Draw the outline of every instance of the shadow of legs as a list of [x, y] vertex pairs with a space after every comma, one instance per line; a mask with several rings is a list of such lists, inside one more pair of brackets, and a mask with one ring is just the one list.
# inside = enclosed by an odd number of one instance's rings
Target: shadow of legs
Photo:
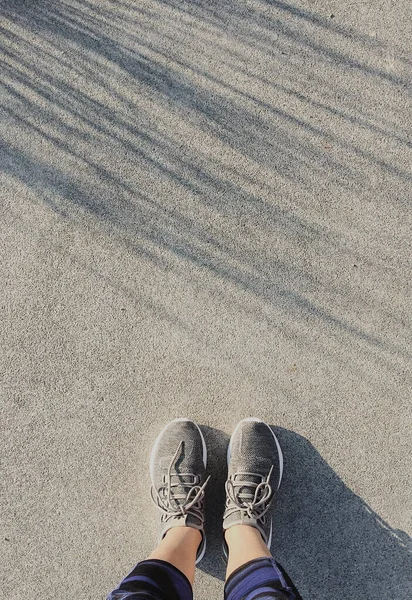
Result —
[[401, 600], [409, 599], [412, 582], [412, 555], [411, 539], [405, 533], [393, 529], [345, 485], [324, 460], [308, 440], [293, 432], [277, 427], [273, 427], [284, 451], [285, 463], [284, 478], [275, 507], [273, 552], [292, 577], [303, 597], [313, 600], [345, 600], [350, 599], [375, 600], [379, 598], [394, 598]]
[[212, 475], [211, 479], [208, 485], [206, 497], [206, 519], [207, 551], [205, 557], [202, 561], [199, 566], [201, 570], [223, 581], [225, 577], [226, 566], [223, 560], [222, 553], [222, 528], [225, 496], [224, 492], [227, 473], [227, 464], [226, 459], [229, 440], [229, 436], [225, 433], [217, 429], [201, 426], [206, 442], [208, 450], [208, 465], [207, 472]]

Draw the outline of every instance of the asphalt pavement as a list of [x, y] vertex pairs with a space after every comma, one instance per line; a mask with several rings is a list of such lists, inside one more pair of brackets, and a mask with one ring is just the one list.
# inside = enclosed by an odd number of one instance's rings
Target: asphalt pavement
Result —
[[409, 1], [241, 0], [2, 0], [0, 7], [0, 234], [1, 484], [1, 597], [13, 600], [101, 600], [155, 544], [154, 515], [149, 493], [148, 458], [156, 434], [172, 417], [189, 416], [203, 426], [209, 450], [208, 552], [198, 571], [194, 590], [198, 600], [222, 598], [224, 570], [220, 542], [226, 444], [238, 419], [256, 415], [275, 427], [285, 454], [285, 477], [275, 509], [273, 553], [291, 575], [305, 600], [408, 600], [412, 586], [411, 390], [412, 142], [412, 15]]

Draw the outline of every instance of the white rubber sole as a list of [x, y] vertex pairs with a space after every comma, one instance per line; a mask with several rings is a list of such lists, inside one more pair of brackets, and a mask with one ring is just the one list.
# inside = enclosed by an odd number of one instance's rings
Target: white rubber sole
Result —
[[[252, 417], [250, 418], [246, 418], [239, 422], [231, 436], [227, 452], [227, 461], [228, 467], [231, 457], [232, 441], [239, 428], [246, 422], [257, 422], [265, 424], [270, 430], [275, 441], [277, 448], [279, 459], [279, 479], [276, 492], [279, 488], [282, 480], [283, 472], [283, 468], [284, 464], [283, 455], [280, 444], [276, 436], [270, 427], [263, 420], [256, 418]], [[271, 518], [270, 527], [270, 531], [267, 545], [270, 550], [272, 539], [272, 520]]]
[[[207, 449], [205, 440], [203, 435], [200, 429], [196, 423], [190, 419], [186, 418], [176, 418], [168, 423], [162, 430], [155, 440], [151, 453], [150, 458], [150, 475], [153, 486], [154, 484], [154, 479], [153, 475], [154, 469], [154, 459], [161, 439], [166, 430], [174, 423], [179, 422], [189, 422], [193, 424], [197, 429], [199, 433], [202, 443], [202, 449], [203, 451], [202, 458], [205, 469], [207, 466]], [[203, 558], [206, 551], [206, 537], [204, 533], [204, 542], [201, 554], [196, 558], [196, 564], [198, 564]]]

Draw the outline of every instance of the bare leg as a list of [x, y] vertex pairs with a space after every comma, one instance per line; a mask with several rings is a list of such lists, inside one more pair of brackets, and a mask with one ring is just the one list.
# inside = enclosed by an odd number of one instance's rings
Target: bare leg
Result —
[[155, 559], [167, 561], [184, 573], [192, 585], [194, 581], [196, 554], [202, 538], [201, 533], [197, 530], [191, 527], [186, 527], [174, 527], [168, 530], [165, 536], [149, 557], [149, 559]]
[[225, 534], [225, 538], [229, 551], [226, 575], [226, 579], [238, 568], [244, 564], [254, 559], [264, 557], [270, 557], [271, 553], [263, 540], [261, 535], [258, 530], [251, 526], [245, 525], [235, 525], [226, 530]]

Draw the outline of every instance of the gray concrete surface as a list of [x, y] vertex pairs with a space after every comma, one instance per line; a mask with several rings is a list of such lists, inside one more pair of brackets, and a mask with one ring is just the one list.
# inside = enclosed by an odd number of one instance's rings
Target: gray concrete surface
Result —
[[223, 588], [220, 543], [224, 451], [228, 436], [239, 418], [256, 414], [277, 428], [285, 452], [286, 474], [278, 503], [273, 550], [297, 583], [305, 600], [409, 599], [411, 587], [411, 245], [412, 18], [408, 0], [346, 3], [335, 0], [86, 0], [4, 0], [0, 3], [1, 39], [1, 354], [2, 458], [1, 597], [11, 599], [101, 599], [154, 544], [153, 513], [149, 500], [147, 467], [150, 447], [160, 427], [176, 415], [194, 417], [206, 430], [214, 476], [209, 491], [209, 552], [197, 575], [196, 595], [199, 600], [221, 597]]

